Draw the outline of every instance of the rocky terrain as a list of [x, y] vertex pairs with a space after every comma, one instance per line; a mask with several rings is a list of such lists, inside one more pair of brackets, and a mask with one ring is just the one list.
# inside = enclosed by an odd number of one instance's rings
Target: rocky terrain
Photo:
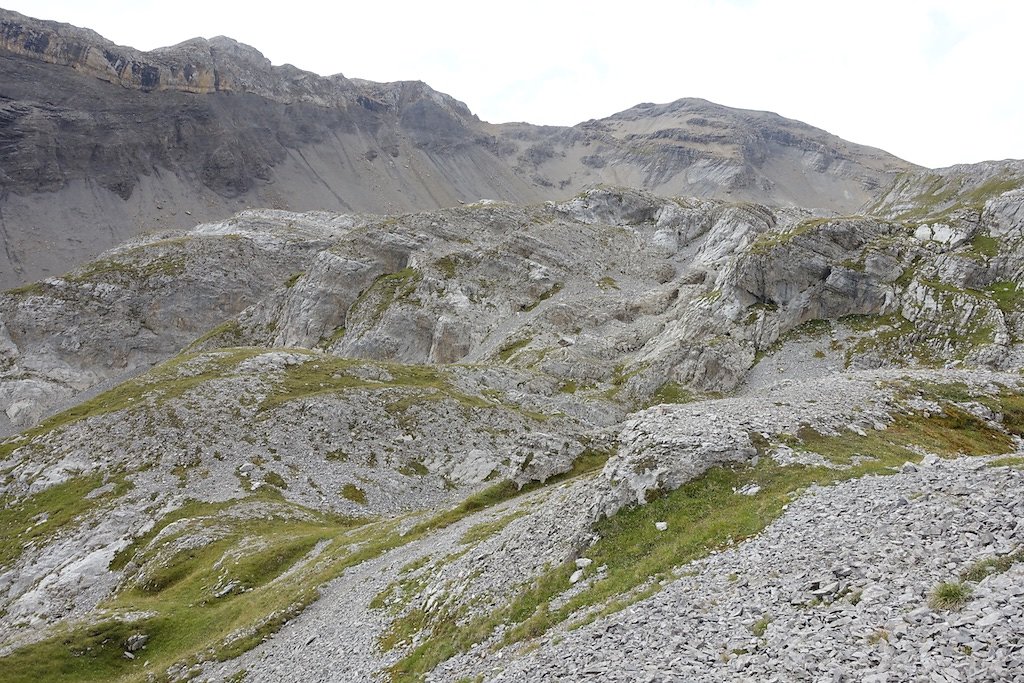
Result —
[[1024, 498], [1024, 161], [1006, 161], [924, 170], [773, 114], [732, 110], [699, 100], [644, 106], [568, 128], [482, 123], [462, 104], [419, 83], [381, 84], [272, 66], [255, 50], [221, 37], [144, 53], [111, 44], [90, 31], [1, 12], [3, 278], [0, 320], [0, 669], [9, 681], [749, 681], [1024, 681]]
[[78, 269], [0, 294], [0, 359], [2, 511], [0, 518], [0, 656], [14, 680], [573, 680], [590, 677], [612, 680], [1008, 680], [1021, 666], [1019, 578], [1024, 526], [1019, 497], [1024, 409], [1021, 374], [1024, 165], [1003, 162], [900, 175], [857, 215], [694, 197], [663, 198], [643, 190], [604, 186], [565, 200], [522, 205], [491, 200], [403, 215], [249, 210], [190, 229], [138, 236]]
[[850, 211], [877, 197], [897, 173], [915, 168], [879, 150], [849, 143], [821, 130], [770, 113], [738, 110], [691, 98], [664, 105], [643, 104], [610, 117], [569, 127], [483, 123], [466, 105], [419, 82], [375, 83], [338, 75], [322, 77], [289, 65], [273, 66], [257, 50], [224, 37], [197, 39], [147, 53], [113, 44], [91, 31], [0, 10], [0, 233], [0, 287], [11, 287], [63, 272], [144, 231], [192, 227], [201, 221], [220, 220], [248, 207], [392, 214], [445, 207], [486, 198], [523, 203], [562, 199], [600, 183], [645, 188], [664, 196], [692, 196]]

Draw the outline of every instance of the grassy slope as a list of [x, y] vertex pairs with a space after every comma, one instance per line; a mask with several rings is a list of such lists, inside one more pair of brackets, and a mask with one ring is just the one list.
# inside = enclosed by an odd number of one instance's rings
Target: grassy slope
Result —
[[[606, 564], [608, 573], [557, 609], [550, 604], [567, 589], [575, 565], [571, 560], [551, 569], [504, 606], [487, 615], [466, 619], [463, 611], [425, 615], [415, 609], [396, 623], [395, 629], [424, 630], [428, 635], [389, 670], [393, 681], [417, 681], [443, 661], [489, 638], [500, 624], [507, 629], [495, 648], [540, 636], [557, 625], [576, 618], [578, 624], [619, 609], [658, 590], [657, 580], [671, 577], [677, 567], [758, 533], [781, 514], [784, 506], [810, 485], [826, 485], [861, 476], [891, 474], [906, 461], [918, 462], [922, 456], [912, 448], [920, 447], [943, 456], [1001, 454], [1014, 446], [1006, 431], [997, 430], [948, 402], [960, 399], [958, 388], [939, 385], [915, 385], [925, 396], [946, 402], [944, 413], [937, 415], [903, 415], [889, 429], [861, 436], [850, 432], [827, 437], [805, 428], [795, 442], [797, 448], [821, 454], [833, 463], [850, 465], [847, 470], [814, 466], [780, 466], [763, 456], [756, 466], [719, 467], [644, 506], [629, 509], [597, 524], [600, 540], [586, 552], [595, 567]], [[1007, 431], [1017, 433], [1024, 428], [1024, 397], [1010, 392], [981, 399], [1005, 413]], [[735, 491], [752, 483], [762, 487], [756, 496], [736, 495]], [[667, 521], [669, 532], [657, 532], [655, 521]], [[769, 444], [753, 434], [762, 451]], [[396, 642], [395, 633], [385, 634], [386, 642]]]
[[[179, 535], [157, 536], [169, 523], [187, 519], [191, 525], [229, 525], [212, 543], [164, 558], [162, 571], [145, 573], [146, 581], [128, 584], [103, 607], [112, 617], [101, 623], [82, 625], [17, 651], [4, 660], [9, 680], [142, 680], [146, 673], [210, 658], [230, 658], [255, 645], [317, 597], [317, 587], [355, 565], [522, 493], [511, 482], [501, 482], [399, 535], [393, 522], [375, 522], [353, 528], [354, 522], [293, 506], [268, 489], [242, 501], [218, 504], [193, 503], [161, 520], [155, 529], [116, 558], [113, 569], [146, 564]], [[828, 437], [803, 429], [797, 445], [839, 463], [849, 463], [854, 453], [874, 456], [846, 470], [802, 466], [782, 467], [765, 457], [754, 467], [718, 468], [645, 506], [624, 511], [598, 525], [599, 542], [587, 551], [595, 566], [608, 565], [607, 574], [557, 610], [550, 603], [565, 590], [574, 565], [569, 562], [549, 570], [495, 612], [467, 620], [465, 613], [410, 613], [396, 620], [385, 644], [401, 643], [420, 630], [427, 636], [390, 670], [396, 681], [416, 680], [448, 657], [488, 638], [500, 623], [509, 627], [502, 641], [507, 644], [537, 636], [562, 623], [612, 611], [657, 589], [656, 579], [671, 576], [675, 567], [760, 531], [782, 512], [782, 507], [807, 486], [870, 474], [885, 474], [904, 461], [920, 459], [910, 445], [942, 453], [1005, 453], [1011, 446], [1008, 436], [949, 403], [941, 414], [901, 417], [886, 431]], [[142, 389], [164, 400], [228, 370], [263, 350], [237, 349], [209, 356], [196, 374], [183, 377], [177, 370], [197, 356], [186, 356], [46, 422], [35, 431], [41, 434], [89, 416], [124, 409]], [[81, 497], [103, 481], [85, 476], [5, 507], [0, 522], [8, 557], [22, 544], [80, 518], [88, 506]], [[381, 384], [347, 374], [355, 362], [320, 356], [286, 370], [265, 402], [265, 408], [297, 397]], [[476, 407], [491, 403], [455, 392], [438, 369], [377, 363], [389, 372], [393, 384], [451, 396]], [[1024, 399], [1011, 392], [980, 399], [1005, 415], [1009, 432], [1024, 433]], [[972, 398], [966, 388], [953, 385], [916, 385], [913, 390], [946, 403]], [[285, 512], [258, 519], [226, 516], [231, 507], [254, 502], [278, 507]], [[608, 455], [587, 451], [572, 472], [547, 484], [595, 473]], [[123, 656], [128, 636], [142, 633], [151, 639], [134, 661]], [[475, 527], [464, 541], [477, 542], [510, 521], [507, 517], [497, 523]], [[736, 496], [733, 491], [752, 482], [762, 487], [758, 496]], [[150, 615], [130, 625], [116, 616], [141, 612]], [[237, 588], [214, 598], [216, 587], [236, 580]], [[653, 521], [668, 521], [670, 532], [657, 532]], [[302, 562], [313, 547], [323, 548], [314, 561]], [[236, 555], [249, 558], [227, 566], [224, 561]], [[295, 572], [286, 582], [277, 579], [289, 570]], [[44, 510], [50, 515], [34, 528]]]

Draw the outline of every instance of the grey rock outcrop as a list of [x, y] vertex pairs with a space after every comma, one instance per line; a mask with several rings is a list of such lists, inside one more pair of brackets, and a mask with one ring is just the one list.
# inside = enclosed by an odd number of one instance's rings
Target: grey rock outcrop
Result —
[[103, 258], [69, 274], [0, 295], [0, 394], [10, 402], [5, 405], [6, 418], [15, 426], [26, 427], [74, 395], [113, 378], [131, 375], [173, 355], [204, 333], [232, 318], [301, 268], [327, 244], [333, 228], [307, 221], [314, 228], [306, 232], [277, 223], [269, 213], [252, 221], [261, 227], [258, 233], [243, 229], [249, 219], [244, 215], [227, 224], [201, 226], [191, 233], [142, 238], [104, 254]]
[[[691, 419], [658, 420], [641, 413], [625, 423], [619, 438], [622, 447], [604, 468], [602, 475], [612, 486], [613, 493], [600, 501], [599, 514], [611, 516], [624, 507], [644, 504], [652, 497], [674, 489], [703, 474], [711, 467], [750, 462], [757, 454], [745, 429], [735, 419], [719, 414], [694, 415]], [[648, 409], [655, 414], [662, 413], [661, 408]]]
[[4, 364], [0, 390], [10, 401], [7, 419], [26, 426], [59, 401], [100, 382], [163, 359], [205, 333], [198, 348], [243, 344], [321, 349], [333, 355], [411, 363], [496, 362], [545, 373], [560, 382], [605, 392], [607, 398], [626, 403], [646, 401], [664, 386], [681, 386], [697, 392], [728, 391], [738, 386], [754, 363], [783, 340], [805, 332], [839, 334], [821, 353], [840, 353], [839, 363], [857, 367], [949, 363], [1009, 369], [1019, 361], [1024, 323], [1017, 286], [1024, 271], [1018, 216], [1019, 193], [1007, 191], [990, 198], [979, 213], [955, 213], [938, 221], [910, 224], [870, 216], [820, 217], [807, 211], [703, 200], [664, 200], [641, 191], [609, 188], [588, 191], [569, 201], [525, 207], [493, 202], [393, 218], [312, 212], [249, 211], [227, 222], [204, 224], [192, 232], [139, 240], [64, 278], [55, 278], [0, 296]]

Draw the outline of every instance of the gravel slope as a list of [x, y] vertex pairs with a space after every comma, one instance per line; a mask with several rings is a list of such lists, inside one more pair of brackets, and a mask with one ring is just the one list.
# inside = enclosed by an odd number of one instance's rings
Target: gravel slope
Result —
[[736, 547], [679, 569], [680, 577], [651, 598], [575, 631], [560, 631], [546, 637], [539, 648], [526, 654], [474, 652], [441, 666], [429, 680], [449, 681], [480, 672], [493, 681], [588, 680], [617, 681], [908, 681], [1024, 681], [1024, 565], [1018, 563], [1006, 572], [971, 584], [972, 595], [961, 611], [929, 608], [929, 594], [940, 582], [957, 580], [960, 573], [979, 560], [1013, 551], [1024, 545], [1024, 500], [1019, 496], [1024, 472], [1012, 467], [988, 467], [981, 459], [934, 460], [892, 476], [866, 478], [810, 491], [790, 505], [785, 515], [757, 537]]

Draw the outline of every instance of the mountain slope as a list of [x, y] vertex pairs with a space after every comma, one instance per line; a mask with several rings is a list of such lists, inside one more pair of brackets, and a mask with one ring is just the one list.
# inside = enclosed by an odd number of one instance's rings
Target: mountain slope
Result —
[[[1024, 164], [1011, 160], [925, 171], [772, 114], [732, 110], [695, 99], [645, 106], [570, 128], [482, 124], [463, 105], [418, 83], [378, 84], [272, 66], [252, 49], [219, 37], [146, 53], [112, 45], [89, 31], [4, 14], [0, 28], [9, 81], [2, 208], [22, 202], [24, 217], [75, 215], [91, 248], [136, 230], [129, 220], [165, 212], [185, 228], [135, 235], [69, 271], [0, 293], [0, 666], [4, 681], [376, 681], [394, 683], [566, 680], [1010, 680], [1024, 668], [1024, 498]], [[294, 189], [278, 204], [349, 200], [345, 210], [234, 209]], [[482, 200], [437, 208], [478, 185], [535, 201]], [[352, 211], [361, 202], [417, 203], [429, 209], [384, 215]], [[543, 199], [599, 179], [650, 187], [590, 186], [571, 198]], [[88, 213], [111, 211], [102, 240]], [[675, 188], [707, 196], [658, 196]]]
[[484, 123], [459, 102], [418, 82], [379, 84], [340, 76], [322, 77], [288, 66], [274, 67], [256, 50], [226, 38], [198, 39], [147, 53], [112, 44], [90, 31], [0, 10], [0, 151], [3, 159], [0, 194], [0, 288], [63, 271], [144, 230], [189, 226], [249, 207], [389, 213], [435, 208], [488, 197], [523, 203], [563, 198], [596, 183], [644, 187], [665, 195], [695, 195], [849, 211], [873, 198], [894, 173], [914, 168], [886, 153], [845, 142], [817, 129], [767, 113], [736, 110], [697, 100], [683, 100], [667, 105], [642, 105], [608, 118], [568, 127]]
[[[0, 398], [20, 433], [0, 441], [0, 659], [13, 680], [209, 679], [500, 680], [493, 653], [513, 680], [610, 672], [629, 678], [648, 661], [658, 676], [712, 679], [741, 668], [755, 677], [824, 674], [809, 657], [791, 657], [787, 642], [811, 643], [852, 677], [874, 676], [883, 665], [911, 679], [921, 673], [921, 650], [963, 679], [995, 679], [1020, 664], [1009, 644], [1024, 616], [1014, 588], [1024, 550], [1018, 495], [1020, 447], [1024, 426], [1023, 180], [1012, 163], [901, 176], [876, 215], [822, 216], [814, 211], [708, 199], [664, 199], [636, 189], [595, 188], [567, 201], [524, 206], [488, 201], [394, 217], [256, 209], [185, 231], [138, 237], [74, 272], [0, 294]], [[716, 620], [704, 626], [665, 606], [699, 589], [695, 607]], [[959, 592], [969, 623], [932, 597], [946, 582]], [[623, 654], [621, 672], [586, 645], [597, 638]], [[806, 537], [849, 543], [840, 562]], [[704, 639], [690, 645], [661, 638], [674, 629]], [[884, 650], [887, 661], [859, 655], [868, 644]], [[818, 609], [841, 614], [842, 624], [816, 620]]]
[[819, 129], [772, 113], [734, 109], [691, 97], [666, 104], [642, 104], [604, 119], [588, 121], [568, 129], [522, 128], [515, 132], [533, 143], [528, 148], [538, 182], [565, 183], [570, 188], [593, 182], [647, 189], [663, 196], [693, 196], [853, 212], [888, 186], [893, 174], [913, 167], [880, 150], [850, 143]]

